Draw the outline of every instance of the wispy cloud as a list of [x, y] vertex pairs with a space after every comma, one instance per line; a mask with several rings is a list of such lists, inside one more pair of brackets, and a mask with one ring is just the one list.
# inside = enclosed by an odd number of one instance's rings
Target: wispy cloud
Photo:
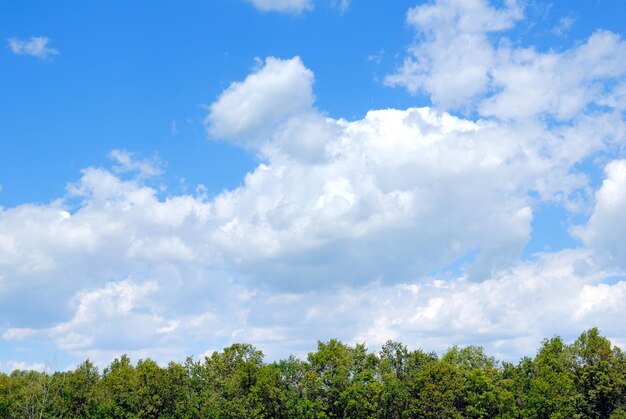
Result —
[[[287, 13], [298, 15], [314, 9], [314, 4], [315, 0], [249, 0], [250, 3], [260, 11], [271, 11]], [[330, 7], [337, 9], [342, 14], [348, 10], [350, 6], [350, 0], [330, 0]]]
[[348, 9], [350, 5], [350, 0], [332, 0], [331, 3], [332, 6], [337, 8], [342, 14], [346, 12]]
[[50, 39], [44, 36], [40, 36], [36, 37], [34, 36], [27, 40], [24, 40], [16, 38], [12, 38], [8, 39], [8, 45], [12, 52], [17, 55], [30, 55], [41, 59], [45, 59], [52, 55], [60, 54], [58, 50], [49, 46]]
[[551, 31], [558, 36], [566, 36], [568, 32], [571, 28], [574, 23], [575, 23], [575, 19], [570, 16], [566, 16], [568, 17], [563, 17], [559, 22], [557, 26]]
[[313, 8], [313, 4], [312, 0], [250, 0], [253, 5], [259, 10], [264, 11], [273, 11], [291, 13], [299, 14], [305, 11], [312, 10]]
[[137, 172], [142, 177], [158, 176], [162, 173], [161, 164], [158, 158], [154, 157], [150, 159], [144, 159], [142, 160], [134, 158], [133, 154], [125, 150], [116, 149], [110, 152], [109, 156], [115, 163], [113, 168], [116, 173]]

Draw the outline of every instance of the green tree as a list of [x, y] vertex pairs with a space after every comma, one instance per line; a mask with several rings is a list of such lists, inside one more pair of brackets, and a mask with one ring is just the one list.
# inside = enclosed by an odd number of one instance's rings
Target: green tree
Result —
[[597, 328], [593, 328], [581, 334], [571, 347], [573, 362], [573, 374], [575, 386], [579, 396], [576, 400], [576, 411], [583, 416], [591, 418], [602, 418], [609, 417], [611, 413], [621, 405], [625, 388], [625, 369], [626, 363], [622, 351], [616, 347], [612, 348], [609, 340], [601, 336]]
[[351, 355], [350, 374], [350, 382], [348, 388], [341, 393], [341, 402], [344, 412], [344, 417], [351, 418], [373, 418], [378, 416], [383, 392], [383, 384], [380, 382], [378, 368], [380, 363], [379, 358], [372, 354], [368, 354], [364, 344], [357, 344], [354, 348], [350, 348]]
[[526, 391], [524, 404], [522, 412], [525, 417], [534, 418], [572, 418], [576, 416], [573, 407], [573, 402], [575, 394], [575, 388], [571, 372], [572, 362], [567, 346], [559, 336], [544, 340], [533, 361], [526, 361], [523, 366], [524, 370], [523, 378], [526, 382], [524, 386]]
[[462, 377], [463, 389], [461, 396], [463, 409], [463, 416], [471, 418], [498, 417], [513, 417], [515, 410], [514, 394], [501, 384], [498, 364], [494, 358], [486, 355], [482, 347], [474, 346], [468, 346], [463, 348], [453, 347], [445, 354], [442, 360], [454, 365]]
[[11, 373], [10, 378], [12, 382], [10, 386], [10, 400], [9, 404], [13, 407], [9, 417], [22, 418], [48, 418], [58, 416], [54, 410], [59, 391], [59, 382], [62, 378], [64, 374], [58, 373], [51, 375], [45, 372], [33, 371], [24, 371], [16, 370]]
[[104, 369], [102, 379], [99, 384], [98, 405], [98, 410], [97, 414], [99, 417], [136, 418], [139, 411], [140, 401], [138, 392], [139, 382], [137, 373], [128, 356], [123, 354], [120, 358], [114, 359], [110, 365]]
[[411, 401], [405, 415], [415, 418], [462, 418], [463, 400], [461, 396], [464, 390], [463, 377], [452, 363], [442, 360], [437, 360], [426, 364], [417, 374], [413, 376], [410, 382]]
[[234, 344], [224, 349], [221, 353], [216, 351], [210, 357], [206, 357], [202, 370], [204, 381], [212, 391], [207, 395], [209, 399], [203, 400], [203, 406], [200, 413], [204, 417], [251, 417], [253, 404], [250, 392], [257, 380], [259, 371], [263, 364], [263, 353], [249, 344]]
[[13, 416], [12, 412], [16, 411], [14, 404], [14, 396], [13, 398], [14, 391], [13, 387], [14, 387], [15, 380], [3, 373], [0, 373], [0, 417], [5, 418], [9, 418]]
[[285, 408], [286, 418], [299, 417], [311, 418], [322, 417], [326, 417], [323, 404], [318, 396], [321, 392], [320, 387], [319, 378], [311, 368], [309, 364], [290, 355], [286, 360], [282, 360], [277, 363], [281, 377], [281, 385], [286, 396]]
[[398, 342], [388, 341], [383, 346], [379, 354], [380, 363], [379, 368], [379, 373], [383, 386], [383, 391], [381, 397], [379, 416], [383, 418], [399, 418], [407, 408], [410, 400], [409, 396], [408, 379], [410, 370], [409, 365], [409, 353], [406, 346]]
[[351, 348], [335, 339], [332, 339], [328, 342], [318, 342], [318, 348], [316, 352], [312, 352], [308, 354], [308, 360], [310, 367], [310, 371], [304, 376], [308, 394], [320, 402], [323, 407], [325, 413], [330, 417], [344, 417], [345, 399], [341, 396], [350, 386], [351, 374], [354, 373], [353, 366], [353, 352]]
[[136, 394], [138, 398], [137, 409], [137, 416], [140, 418], [162, 418], [167, 410], [168, 396], [168, 385], [165, 372], [160, 368], [156, 362], [150, 359], [138, 361], [135, 370], [137, 383]]
[[58, 393], [58, 397], [54, 401], [54, 412], [61, 417], [93, 417], [96, 413], [97, 402], [96, 395], [97, 388], [100, 377], [97, 367], [87, 359], [73, 371], [61, 373], [57, 373]]
[[287, 395], [281, 382], [281, 369], [277, 364], [273, 364], [262, 366], [258, 372], [256, 381], [250, 390], [253, 407], [253, 416], [260, 418], [278, 418], [287, 417], [286, 410]]
[[[194, 391], [192, 387], [192, 378], [186, 367], [176, 362], [170, 362], [164, 372], [166, 385], [165, 400], [165, 408], [164, 417], [179, 418], [194, 418], [199, 417], [194, 405]], [[193, 362], [192, 358], [188, 358], [186, 362]]]

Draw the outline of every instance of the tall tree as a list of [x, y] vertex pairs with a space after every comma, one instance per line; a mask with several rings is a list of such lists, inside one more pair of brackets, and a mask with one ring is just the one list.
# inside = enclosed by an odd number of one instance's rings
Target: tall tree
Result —
[[611, 342], [600, 334], [598, 328], [593, 328], [581, 334], [571, 347], [571, 352], [573, 356], [573, 372], [574, 382], [579, 395], [576, 399], [576, 411], [585, 417], [594, 418], [601, 418], [608, 417], [612, 411], [619, 407], [623, 400], [626, 377], [625, 372], [626, 361], [622, 352], [618, 347], [611, 347]]

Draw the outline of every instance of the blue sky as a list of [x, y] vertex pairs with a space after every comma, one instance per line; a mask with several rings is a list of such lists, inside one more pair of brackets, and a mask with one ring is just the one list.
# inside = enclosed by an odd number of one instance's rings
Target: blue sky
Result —
[[543, 337], [558, 333], [568, 338], [596, 325], [617, 344], [626, 345], [626, 331], [619, 320], [626, 314], [626, 116], [626, 6], [619, 1], [533, 1], [435, 0], [431, 1], [237, 0], [190, 1], [182, 5], [164, 1], [85, 3], [0, 0], [0, 277], [0, 370], [51, 363], [63, 369], [89, 357], [102, 365], [122, 353], [164, 361], [202, 354], [237, 341], [253, 342], [272, 359], [314, 349], [316, 340], [334, 337], [376, 348], [390, 338], [438, 352], [454, 344], [479, 344], [506, 360], [529, 354]]

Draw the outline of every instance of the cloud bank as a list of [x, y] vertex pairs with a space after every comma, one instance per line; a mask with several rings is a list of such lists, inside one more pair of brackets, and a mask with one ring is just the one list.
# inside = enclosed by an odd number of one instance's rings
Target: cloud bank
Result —
[[[624, 113], [625, 42], [616, 34], [600, 31], [560, 54], [513, 47], [504, 38], [490, 36], [510, 28], [523, 18], [523, 9], [513, 1], [498, 9], [482, 1], [441, 1], [416, 7], [409, 12], [409, 22], [421, 31], [404, 62], [387, 82], [431, 95], [433, 107], [370, 110], [361, 120], [334, 119], [315, 107], [314, 74], [300, 58], [266, 58], [243, 80], [232, 83], [210, 106], [205, 125], [210, 136], [256, 152], [261, 163], [246, 176], [241, 186], [214, 196], [167, 193], [149, 185], [162, 174], [158, 162], [138, 159], [125, 150], [112, 151], [112, 168], [88, 168], [55, 202], [0, 209], [0, 336], [8, 346], [43, 341], [78, 360], [87, 356], [103, 364], [123, 352], [165, 360], [204, 352], [238, 340], [256, 344], [273, 358], [312, 349], [315, 340], [335, 337], [376, 347], [389, 338], [439, 351], [452, 344], [480, 344], [510, 360], [527, 353], [543, 337], [558, 333], [570, 337], [595, 324], [617, 343], [626, 342], [620, 320], [625, 312], [626, 165], [623, 154], [626, 135]], [[568, 226], [580, 246], [522, 258], [522, 252], [533, 236], [533, 222], [545, 205], [555, 206], [584, 221]], [[604, 180], [596, 190], [585, 169], [589, 164], [604, 168]], [[462, 53], [438, 56], [441, 45], [462, 49]], [[470, 107], [476, 118], [455, 116], [451, 111]]]

